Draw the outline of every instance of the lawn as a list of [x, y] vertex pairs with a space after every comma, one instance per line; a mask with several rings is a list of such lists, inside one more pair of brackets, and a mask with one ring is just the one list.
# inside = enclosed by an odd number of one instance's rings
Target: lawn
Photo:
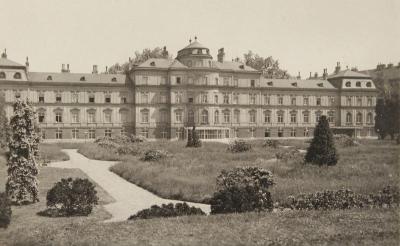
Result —
[[[174, 156], [155, 162], [145, 162], [140, 160], [140, 156], [124, 155], [119, 156], [108, 150], [104, 150], [94, 144], [85, 146], [79, 151], [90, 158], [114, 160], [122, 161], [110, 169], [128, 181], [129, 181], [145, 188], [165, 198], [171, 198], [199, 202], [207, 201], [212, 195], [216, 188], [215, 180], [222, 169], [229, 169], [242, 166], [259, 166], [272, 171], [275, 178], [276, 184], [271, 191], [274, 200], [281, 201], [290, 195], [320, 191], [324, 189], [332, 189], [349, 188], [356, 192], [367, 194], [379, 191], [388, 185], [398, 185], [399, 171], [398, 155], [400, 148], [389, 141], [362, 140], [360, 146], [346, 147], [337, 146], [340, 157], [338, 164], [332, 167], [321, 167], [310, 165], [303, 165], [300, 161], [278, 162], [268, 162], [267, 160], [275, 157], [275, 153], [282, 150], [282, 148], [275, 149], [262, 147], [262, 141], [252, 141], [253, 148], [251, 152], [234, 154], [226, 151], [227, 145], [219, 143], [204, 143], [202, 148], [185, 148], [185, 142], [156, 142], [140, 143], [142, 149], [165, 149]], [[305, 149], [308, 144], [303, 140], [284, 140], [280, 144], [296, 146]]]

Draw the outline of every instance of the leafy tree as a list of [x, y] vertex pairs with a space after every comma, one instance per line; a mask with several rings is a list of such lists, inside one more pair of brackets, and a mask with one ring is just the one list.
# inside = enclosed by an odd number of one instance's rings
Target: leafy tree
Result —
[[380, 139], [384, 139], [388, 135], [390, 135], [392, 140], [394, 140], [396, 134], [399, 134], [400, 130], [400, 104], [399, 95], [391, 94], [393, 95], [388, 96], [383, 99], [379, 99], [375, 109], [376, 113], [375, 122], [375, 129]]
[[335, 165], [338, 160], [338, 155], [336, 152], [332, 131], [330, 130], [328, 122], [326, 116], [321, 116], [317, 126], [316, 127], [314, 132], [314, 136], [305, 156], [305, 160], [307, 163], [311, 163], [319, 165]]
[[381, 140], [385, 138], [387, 134], [387, 130], [386, 117], [384, 101], [383, 99], [378, 99], [377, 102], [375, 109], [375, 130]]
[[0, 147], [3, 148], [7, 145], [9, 137], [10, 137], [10, 130], [7, 117], [6, 118], [6, 113], [4, 108], [5, 106], [5, 102], [4, 95], [0, 95]]
[[135, 51], [134, 57], [133, 59], [129, 59], [129, 61], [122, 64], [117, 63], [111, 66], [108, 71], [110, 73], [124, 73], [128, 72], [131, 65], [140, 64], [151, 58], [172, 58], [169, 54], [165, 47], [161, 48], [162, 47], [157, 47], [153, 49], [151, 49], [147, 48], [142, 51], [143, 52]]
[[278, 60], [273, 59], [272, 56], [270, 56], [266, 58], [262, 57], [257, 54], [256, 54], [251, 51], [247, 52], [249, 53], [244, 54], [244, 61], [246, 65], [263, 72], [264, 77], [269, 78], [289, 78], [290, 76], [287, 72], [287, 71], [280, 68]]
[[198, 148], [196, 147], [201, 147], [201, 141], [198, 135], [198, 134], [195, 129], [195, 125], [194, 124], [192, 130], [188, 130], [188, 139], [186, 147], [193, 147]]
[[29, 102], [18, 100], [14, 105], [14, 114], [10, 121], [12, 132], [8, 145], [9, 149], [8, 164], [8, 179], [6, 185], [6, 192], [11, 201], [16, 204], [22, 204], [33, 203], [39, 201], [38, 196], [38, 180], [37, 182], [38, 169], [37, 164], [35, 159], [38, 155], [38, 146], [40, 139], [35, 129], [35, 120], [36, 116]]

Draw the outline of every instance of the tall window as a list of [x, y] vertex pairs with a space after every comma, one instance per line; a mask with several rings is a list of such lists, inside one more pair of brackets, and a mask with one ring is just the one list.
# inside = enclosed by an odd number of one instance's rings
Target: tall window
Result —
[[149, 121], [149, 110], [145, 109], [141, 110], [141, 122], [144, 123], [148, 123]]
[[318, 123], [320, 119], [320, 116], [323, 114], [319, 111], [318, 110], [315, 114], [316, 118], [316, 122]]
[[271, 121], [271, 111], [267, 110], [265, 111], [264, 112], [264, 123], [270, 123]]
[[335, 97], [333, 96], [329, 96], [329, 106], [334, 106], [335, 102]]
[[57, 93], [59, 94], [56, 94], [56, 101], [57, 103], [61, 103], [62, 102], [62, 98], [61, 94]]
[[362, 106], [362, 97], [361, 96], [357, 96], [357, 106]]
[[44, 123], [45, 121], [45, 113], [43, 111], [39, 111], [38, 115], [38, 119], [39, 123]]
[[346, 122], [347, 124], [351, 124], [352, 122], [352, 115], [349, 111], [346, 115]]
[[208, 112], [207, 110], [203, 110], [201, 114], [201, 123], [204, 124], [208, 124]]
[[229, 93], [223, 93], [223, 103], [225, 104], [229, 104]]
[[89, 111], [88, 114], [88, 123], [95, 123], [95, 111]]
[[223, 80], [223, 85], [225, 86], [229, 86], [229, 77], [224, 77]]
[[128, 114], [127, 110], [120, 110], [119, 115], [120, 113], [120, 119], [121, 123], [126, 123], [128, 120]]
[[218, 104], [218, 95], [214, 95], [214, 103], [217, 104]]
[[159, 111], [159, 115], [160, 119], [159, 119], [161, 123], [164, 123], [168, 122], [167, 116], [168, 114], [167, 115], [167, 110], [163, 109], [162, 109], [160, 110]]
[[95, 139], [96, 138], [95, 129], [89, 129], [88, 134], [88, 138], [91, 139]]
[[182, 117], [183, 111], [181, 110], [176, 110], [175, 113], [175, 122], [178, 123], [182, 123], [183, 115]]
[[291, 105], [296, 105], [296, 96], [291, 96]]
[[63, 135], [62, 137], [63, 133], [61, 129], [57, 129], [56, 132], [56, 139], [62, 139], [63, 137]]
[[271, 136], [270, 129], [268, 128], [266, 129], [265, 130], [264, 137], [270, 137]]
[[250, 82], [250, 86], [253, 87], [255, 87], [255, 80], [251, 80]]
[[78, 93], [74, 92], [73, 91], [71, 97], [72, 103], [78, 103]]
[[334, 123], [335, 121], [335, 112], [333, 111], [329, 111], [328, 114], [328, 122], [330, 123]]
[[105, 129], [105, 137], [111, 137], [112, 133], [111, 129]]
[[235, 110], [234, 113], [234, 123], [238, 123], [236, 124], [240, 123], [240, 110]]
[[306, 111], [304, 112], [303, 113], [303, 122], [305, 123], [309, 123], [309, 113], [310, 112]]
[[45, 102], [45, 98], [43, 93], [41, 93], [40, 92], [39, 97], [38, 99], [39, 103], [44, 103]]
[[277, 114], [277, 119], [278, 123], [283, 123], [284, 112], [282, 111], [278, 111]]
[[308, 106], [309, 104], [309, 97], [308, 96], [304, 96], [303, 99], [303, 105]]
[[149, 101], [149, 97], [148, 92], [141, 92], [141, 103], [148, 103]]
[[367, 124], [373, 124], [373, 115], [370, 111], [367, 115]]
[[214, 113], [214, 122], [215, 124], [219, 124], [219, 112], [217, 109]]
[[121, 103], [124, 104], [128, 103], [127, 102], [127, 97], [125, 96], [121, 96], [120, 100], [121, 98]]
[[111, 103], [111, 95], [105, 95], [105, 103]]
[[362, 118], [362, 113], [360, 112], [359, 111], [356, 115], [356, 123], [358, 124], [362, 124], [362, 123], [363, 119], [362, 121], [363, 116]]
[[255, 104], [256, 102], [256, 94], [250, 93], [249, 96], [249, 100], [250, 104]]
[[57, 111], [56, 114], [56, 115], [55, 119], [56, 123], [62, 123], [62, 112], [61, 111]]
[[175, 92], [175, 102], [177, 103], [181, 103], [182, 101], [182, 92]]
[[352, 104], [352, 100], [351, 96], [347, 96], [346, 99], [346, 104], [347, 106], [351, 106]]
[[181, 84], [181, 77], [176, 77], [176, 84]]
[[282, 95], [278, 95], [278, 103], [279, 105], [283, 105], [283, 96]]
[[317, 106], [321, 106], [322, 104], [321, 97], [317, 97], [316, 100], [316, 104]]
[[296, 130], [297, 129], [293, 128], [291, 130], [290, 136], [292, 137], [296, 137]]
[[95, 103], [95, 96], [92, 94], [90, 94], [88, 99], [89, 101], [89, 103]]
[[266, 105], [270, 105], [270, 95], [266, 94], [264, 96], [264, 104]]
[[75, 128], [73, 129], [72, 130], [72, 139], [78, 139], [79, 137], [79, 130]]
[[208, 103], [208, 96], [206, 92], [202, 92], [201, 95], [201, 102], [205, 104]]
[[104, 112], [104, 119], [105, 123], [111, 123], [112, 119], [112, 116], [111, 111], [108, 111]]
[[250, 123], [256, 123], [256, 112], [255, 110], [251, 110], [250, 112], [249, 110], [249, 119]]
[[233, 96], [233, 104], [238, 104], [239, 102], [239, 94], [238, 93], [234, 93]]
[[193, 110], [189, 110], [188, 113], [188, 122], [189, 124], [193, 124], [195, 120], [194, 115], [194, 111]]
[[224, 118], [224, 123], [230, 123], [230, 111], [228, 110], [224, 110], [223, 114]]
[[290, 122], [292, 123], [296, 123], [297, 121], [297, 112], [293, 111], [290, 113], [290, 120], [291, 118]]
[[367, 106], [372, 106], [372, 98], [373, 97], [369, 96], [367, 98]]
[[72, 123], [79, 123], [80, 119], [79, 121], [79, 111], [75, 110], [71, 112], [71, 119]]

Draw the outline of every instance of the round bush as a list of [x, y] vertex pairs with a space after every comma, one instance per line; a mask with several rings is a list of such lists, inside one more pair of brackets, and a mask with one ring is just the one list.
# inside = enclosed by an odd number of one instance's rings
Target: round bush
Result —
[[11, 216], [12, 212], [11, 207], [11, 202], [5, 193], [0, 193], [0, 228], [7, 228], [11, 220]]
[[142, 159], [144, 161], [157, 161], [168, 156], [169, 155], [168, 152], [167, 152], [163, 150], [155, 150], [151, 149], [151, 150], [146, 151]]
[[234, 142], [230, 143], [228, 147], [228, 151], [232, 152], [233, 153], [246, 152], [251, 150], [252, 148], [251, 144], [246, 142], [242, 140], [235, 140]]
[[47, 194], [47, 207], [50, 209], [57, 209], [60, 215], [70, 216], [75, 215], [87, 215], [91, 213], [94, 205], [98, 204], [97, 192], [94, 185], [87, 179], [76, 178], [76, 179], [69, 178], [67, 179], [62, 179], [54, 185], [54, 187], [49, 190]]
[[167, 204], [162, 204], [161, 206], [155, 205], [151, 206], [151, 208], [142, 210], [136, 213], [136, 214], [129, 217], [128, 220], [147, 219], [162, 217], [175, 217], [180, 216], [201, 215], [205, 215], [205, 213], [199, 208], [194, 207], [190, 207], [187, 203], [180, 203], [174, 204], [171, 203]]
[[263, 143], [263, 147], [273, 148], [277, 148], [279, 146], [279, 142], [280, 141], [276, 140], [269, 139], [267, 140]]
[[272, 173], [264, 169], [256, 167], [243, 167], [241, 168], [236, 168], [230, 171], [223, 170], [217, 178], [217, 184], [218, 190], [214, 194], [210, 201], [211, 205], [211, 213], [215, 214], [220, 213], [235, 213], [251, 211], [256, 211], [271, 210], [273, 206], [273, 202], [270, 194], [267, 189], [274, 184]]

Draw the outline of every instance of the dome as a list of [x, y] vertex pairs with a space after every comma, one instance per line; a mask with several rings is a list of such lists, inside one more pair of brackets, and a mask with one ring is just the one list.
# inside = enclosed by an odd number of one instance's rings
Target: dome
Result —
[[[200, 59], [201, 60], [207, 60], [207, 61], [212, 59], [212, 57], [210, 54], [209, 48], [208, 48], [197, 41], [197, 37], [195, 37], [195, 41], [193, 42], [192, 43], [190, 39], [190, 44], [178, 51], [177, 60], [190, 67], [193, 66], [190, 64], [198, 63]], [[204, 63], [202, 62], [202, 64], [206, 64]]]

